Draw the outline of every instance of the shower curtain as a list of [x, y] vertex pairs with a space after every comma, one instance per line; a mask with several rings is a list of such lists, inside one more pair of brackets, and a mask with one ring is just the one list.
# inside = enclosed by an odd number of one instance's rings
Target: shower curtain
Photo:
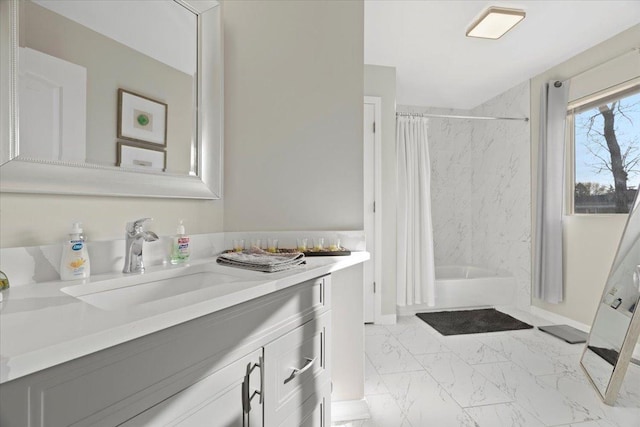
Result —
[[401, 306], [427, 303], [430, 307], [435, 304], [435, 275], [430, 188], [430, 165], [427, 136], [428, 122], [426, 118], [397, 116], [396, 142], [398, 185], [397, 232], [397, 304]]

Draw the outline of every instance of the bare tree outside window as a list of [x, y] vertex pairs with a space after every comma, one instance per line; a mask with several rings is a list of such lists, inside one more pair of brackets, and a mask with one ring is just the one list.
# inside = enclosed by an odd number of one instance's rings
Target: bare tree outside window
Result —
[[638, 188], [638, 179], [640, 175], [640, 93], [637, 93], [601, 104], [575, 114], [574, 120], [575, 146], [575, 170], [574, 213], [628, 213]]

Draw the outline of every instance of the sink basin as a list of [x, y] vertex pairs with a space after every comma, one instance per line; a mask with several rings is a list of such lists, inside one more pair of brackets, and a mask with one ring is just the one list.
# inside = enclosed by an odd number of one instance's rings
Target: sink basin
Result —
[[213, 266], [205, 264], [170, 269], [136, 275], [124, 276], [106, 280], [65, 287], [60, 290], [65, 293], [92, 305], [104, 310], [116, 310], [166, 300], [181, 305], [200, 301], [204, 298], [212, 298], [229, 294], [252, 286], [262, 281], [249, 280], [213, 271]]

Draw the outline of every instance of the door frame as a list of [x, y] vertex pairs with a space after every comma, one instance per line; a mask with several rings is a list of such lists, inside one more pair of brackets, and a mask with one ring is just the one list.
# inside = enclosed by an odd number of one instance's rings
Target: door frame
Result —
[[374, 324], [379, 324], [383, 322], [383, 318], [381, 310], [382, 300], [382, 291], [383, 287], [381, 275], [382, 249], [382, 188], [381, 190], [382, 181], [381, 177], [382, 169], [381, 155], [382, 149], [382, 98], [375, 96], [364, 96], [363, 104], [374, 104], [374, 120], [375, 124], [374, 141], [374, 198], [375, 202], [374, 227], [375, 238], [374, 245], [374, 281], [376, 284], [376, 290], [374, 293]]

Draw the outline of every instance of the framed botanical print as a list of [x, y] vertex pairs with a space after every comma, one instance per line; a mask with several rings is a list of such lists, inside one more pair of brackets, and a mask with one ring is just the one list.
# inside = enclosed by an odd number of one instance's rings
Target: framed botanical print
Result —
[[159, 101], [122, 89], [118, 89], [118, 121], [117, 138], [122, 139], [155, 144], [166, 146], [167, 124], [167, 119], [168, 105]]

